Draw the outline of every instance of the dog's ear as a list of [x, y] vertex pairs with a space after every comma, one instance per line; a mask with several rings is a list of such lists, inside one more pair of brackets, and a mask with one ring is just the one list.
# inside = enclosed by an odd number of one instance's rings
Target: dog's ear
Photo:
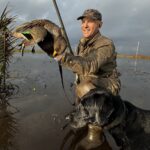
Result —
[[103, 126], [109, 123], [109, 122], [112, 118], [111, 117], [114, 111], [114, 106], [113, 101], [111, 97], [112, 96], [104, 96], [103, 99], [104, 97], [104, 101], [103, 106], [100, 113], [101, 125]]

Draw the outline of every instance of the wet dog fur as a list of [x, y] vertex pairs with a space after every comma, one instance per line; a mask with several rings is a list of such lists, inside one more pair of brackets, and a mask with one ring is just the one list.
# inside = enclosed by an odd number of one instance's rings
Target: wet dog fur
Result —
[[117, 144], [117, 145], [121, 147], [121, 149], [137, 149], [141, 146], [143, 150], [143, 145], [143, 144], [140, 145], [138, 141], [139, 146], [135, 148], [136, 143], [140, 136], [142, 136], [142, 138], [140, 142], [144, 141], [143, 138], [147, 139], [145, 144], [147, 143], [147, 145], [144, 145], [146, 148], [150, 148], [148, 144], [149, 142], [150, 144], [150, 111], [146, 110], [143, 110], [135, 106], [129, 102], [127, 101], [123, 101], [120, 96], [114, 96], [103, 90], [99, 90], [96, 89], [92, 90], [82, 98], [80, 103], [76, 106], [75, 110], [69, 115], [71, 121], [70, 123], [73, 128], [81, 128], [87, 126], [88, 124], [92, 124], [97, 125], [103, 127], [103, 129], [109, 131], [110, 133], [114, 138]]

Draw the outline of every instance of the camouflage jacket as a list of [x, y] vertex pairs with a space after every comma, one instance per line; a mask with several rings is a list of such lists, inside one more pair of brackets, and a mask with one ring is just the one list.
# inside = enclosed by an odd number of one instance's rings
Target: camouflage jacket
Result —
[[103, 36], [98, 32], [92, 39], [88, 40], [84, 39], [84, 38], [80, 40], [77, 50], [77, 54], [78, 55], [74, 56], [68, 53], [67, 52], [62, 60], [62, 65], [71, 70], [78, 75], [78, 79], [77, 83], [83, 82], [81, 81], [84, 80], [98, 80], [102, 78], [118, 78], [118, 75], [116, 69], [116, 56], [115, 47], [112, 41], [109, 39]]

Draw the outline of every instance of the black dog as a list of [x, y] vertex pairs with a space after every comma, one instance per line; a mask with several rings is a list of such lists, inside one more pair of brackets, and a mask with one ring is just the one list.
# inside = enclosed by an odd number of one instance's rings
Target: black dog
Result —
[[[126, 101], [122, 101], [120, 97], [121, 96], [114, 96], [110, 94], [103, 90], [98, 90], [94, 89], [96, 90], [92, 90], [82, 98], [80, 103], [76, 108], [70, 115], [71, 125], [74, 128], [81, 128], [86, 126], [89, 124], [94, 124], [101, 127], [105, 130], [108, 130], [114, 138], [117, 144], [117, 145], [121, 147], [121, 149], [137, 149], [141, 150], [145, 148], [146, 150], [150, 149], [150, 111], [143, 110], [139, 108], [136, 107], [130, 103]], [[139, 143], [139, 139], [141, 143], [140, 145]], [[140, 135], [141, 137], [142, 140], [140, 140]], [[143, 141], [146, 140], [146, 143]]]

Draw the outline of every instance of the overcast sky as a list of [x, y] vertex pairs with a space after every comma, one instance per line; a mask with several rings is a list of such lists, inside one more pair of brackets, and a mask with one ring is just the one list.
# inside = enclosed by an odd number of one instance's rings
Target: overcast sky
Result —
[[[123, 53], [135, 53], [137, 46], [139, 40], [140, 44], [139, 53], [142, 54], [146, 54], [150, 55], [150, 16], [149, 18], [150, 10], [150, 0], [56, 0], [65, 25], [69, 39], [73, 48], [76, 47], [77, 44], [82, 35], [80, 28], [80, 21], [77, 21], [76, 18], [81, 15], [85, 9], [91, 8], [98, 9], [102, 13], [103, 17], [103, 25], [101, 29], [101, 33], [106, 36], [112, 39], [116, 46], [116, 51]], [[58, 16], [57, 18], [56, 12], [53, 5], [52, 0], [0, 0], [0, 13], [9, 1], [9, 8], [11, 8], [12, 15], [17, 15], [16, 23], [19, 24], [35, 19], [48, 19], [54, 22], [59, 25]]]

